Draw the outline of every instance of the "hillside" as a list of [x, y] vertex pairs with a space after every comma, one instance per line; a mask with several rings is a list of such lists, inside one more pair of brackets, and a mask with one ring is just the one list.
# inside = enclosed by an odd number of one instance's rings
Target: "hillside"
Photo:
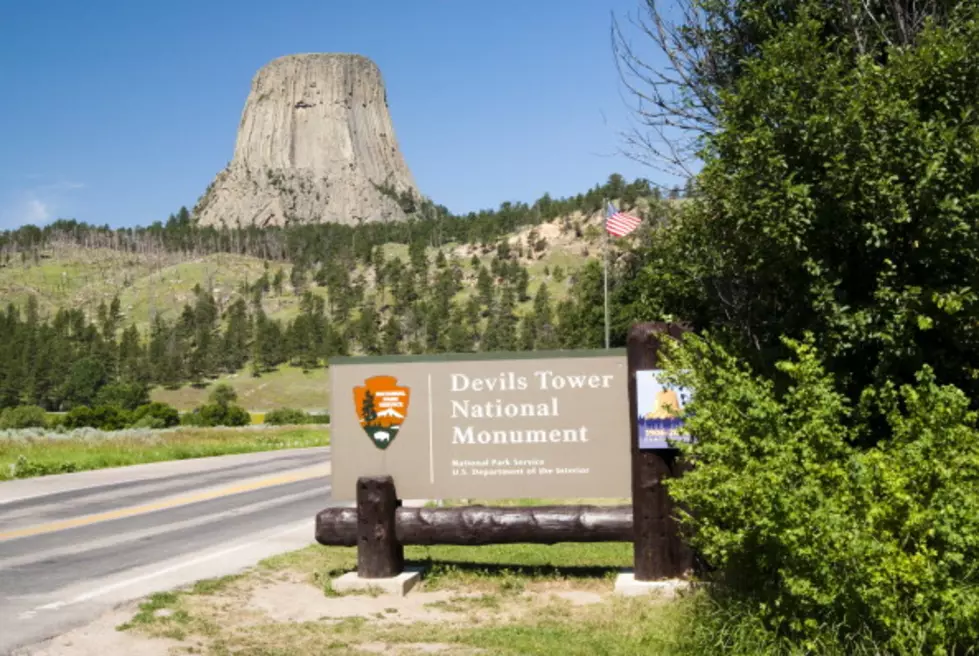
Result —
[[[119, 297], [124, 325], [134, 324], [144, 334], [155, 314], [173, 321], [186, 305], [193, 302], [195, 285], [213, 292], [219, 308], [224, 309], [240, 295], [242, 287], [255, 283], [266, 271], [273, 277], [281, 268], [284, 279], [281, 294], [273, 290], [263, 297], [263, 308], [269, 318], [289, 321], [299, 313], [300, 298], [289, 282], [294, 265], [285, 261], [267, 261], [254, 256], [217, 253], [198, 255], [184, 253], [132, 254], [104, 247], [88, 247], [62, 242], [41, 250], [37, 258], [13, 258], [0, 269], [0, 299], [24, 308], [30, 295], [36, 296], [42, 316], [50, 316], [59, 308], [80, 309], [93, 318], [100, 303], [109, 304], [115, 295]], [[566, 298], [571, 278], [554, 274], [555, 270], [569, 273], [581, 267], [588, 259], [601, 258], [604, 245], [601, 213], [589, 215], [578, 212], [546, 222], [524, 227], [502, 238], [519, 254], [517, 259], [530, 275], [529, 291], [532, 298], [541, 284], [547, 284], [553, 300]], [[446, 243], [441, 250], [450, 259], [455, 258], [463, 273], [464, 287], [453, 300], [461, 303], [474, 293], [478, 269], [472, 262], [473, 255], [487, 268], [496, 252], [476, 244]], [[408, 246], [389, 243], [382, 246], [385, 258], [408, 261]], [[351, 273], [370, 282], [371, 276], [366, 265], [357, 264]], [[308, 290], [327, 300], [327, 289], [313, 284]], [[439, 250], [429, 246], [426, 251], [429, 261], [434, 261]], [[523, 301], [517, 309], [526, 309], [531, 301]]]
[[624, 340], [622, 308], [636, 297], [632, 281], [643, 256], [632, 247], [652, 237], [653, 227], [673, 212], [645, 179], [627, 183], [615, 174], [606, 183], [574, 197], [553, 200], [546, 194], [533, 204], [505, 202], [497, 209], [456, 216], [429, 201], [401, 197], [410, 218], [404, 222], [218, 228], [196, 224], [185, 207], [162, 224], [117, 230], [70, 221], [0, 233], [0, 299], [15, 308], [0, 315], [0, 408], [32, 403], [52, 412], [102, 403], [142, 388], [154, 388], [153, 397], [186, 409], [201, 403], [213, 381], [224, 380], [239, 388], [250, 410], [269, 410], [281, 403], [321, 410], [326, 380], [314, 380], [333, 356], [595, 348], [604, 342], [602, 259], [605, 246], [603, 198], [646, 218], [643, 227], [628, 238], [609, 242], [609, 284], [613, 339]]

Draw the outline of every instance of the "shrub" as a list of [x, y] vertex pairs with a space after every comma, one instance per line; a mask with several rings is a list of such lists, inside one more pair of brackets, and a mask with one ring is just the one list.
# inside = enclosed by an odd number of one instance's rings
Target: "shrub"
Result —
[[92, 409], [86, 406], [75, 406], [68, 411], [64, 416], [64, 426], [69, 429], [74, 429], [86, 427], [97, 427], [93, 415]]
[[185, 413], [180, 416], [180, 426], [204, 427], [206, 425], [198, 407], [193, 410], [193, 411]]
[[84, 406], [77, 406], [73, 408], [65, 415], [64, 426], [69, 429], [86, 428], [84, 427], [94, 428], [104, 431], [114, 431], [124, 429], [131, 423], [132, 417], [131, 413], [113, 405], [91, 408]]
[[28, 428], [45, 427], [47, 423], [47, 415], [43, 408], [36, 406], [18, 406], [0, 411], [0, 430], [5, 429], [19, 429]]
[[[921, 368], [914, 385], [868, 387], [855, 407], [835, 389], [836, 381], [819, 363], [813, 343], [784, 340], [796, 357], [777, 364], [791, 382], [784, 394], [777, 393], [771, 381], [751, 374], [739, 360], [706, 339], [691, 337], [669, 359], [670, 380], [693, 388], [695, 396], [687, 408], [686, 424], [698, 443], [681, 447], [694, 469], [668, 483], [672, 495], [686, 511], [679, 513], [692, 544], [715, 569], [715, 602], [742, 611], [728, 615], [731, 622], [752, 622], [773, 640], [809, 650], [858, 638], [880, 646], [887, 653], [945, 653], [979, 643], [979, 570], [974, 566], [979, 549], [979, 431], [976, 414], [960, 389], [938, 385], [930, 367]], [[860, 448], [862, 434], [874, 431], [882, 438], [871, 448]], [[871, 418], [883, 416], [887, 425], [878, 427]]]
[[272, 425], [278, 425], [301, 424], [309, 423], [310, 415], [301, 410], [289, 408], [281, 408], [270, 412], [265, 415], [264, 423]]
[[251, 422], [251, 418], [248, 412], [240, 406], [234, 405], [224, 405], [213, 403], [209, 403], [196, 408], [193, 412], [185, 415], [181, 418], [181, 423], [185, 425], [205, 427], [226, 426], [248, 426]]
[[154, 402], [139, 406], [133, 413], [131, 419], [133, 427], [161, 429], [178, 425], [180, 422], [180, 417], [178, 411], [170, 405], [159, 402]]
[[125, 410], [135, 410], [139, 407], [150, 403], [148, 386], [137, 383], [112, 383], [102, 387], [96, 395], [95, 406], [116, 406]]
[[308, 415], [308, 423], [313, 424], [330, 424], [330, 415], [327, 411], [322, 413], [312, 413]]

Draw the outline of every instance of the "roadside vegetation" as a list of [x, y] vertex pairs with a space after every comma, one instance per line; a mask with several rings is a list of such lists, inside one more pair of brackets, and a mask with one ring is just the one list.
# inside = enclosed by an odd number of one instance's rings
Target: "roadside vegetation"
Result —
[[[689, 540], [710, 566], [711, 585], [687, 630], [707, 653], [962, 655], [979, 651], [979, 261], [979, 84], [979, 6], [974, 2], [846, 2], [759, 0], [718, 3], [681, 0], [707, 28], [677, 33], [683, 52], [672, 52], [691, 84], [680, 110], [705, 128], [695, 194], [674, 223], [660, 231], [640, 279], [641, 305], [649, 318], [677, 317], [691, 322], [694, 331], [665, 363], [674, 381], [694, 391], [685, 415], [696, 444], [682, 447], [693, 468], [668, 484]], [[707, 51], [711, 66], [692, 65]]]
[[330, 433], [327, 427], [255, 426], [251, 427], [177, 427], [163, 430], [131, 429], [108, 432], [87, 428], [55, 434], [45, 431], [0, 431], [0, 480], [30, 477], [183, 459], [330, 445]]
[[90, 408], [80, 405], [64, 415], [47, 415], [42, 408], [31, 406], [8, 408], [0, 412], [0, 480], [20, 478], [181, 459], [329, 445], [328, 414], [310, 414], [300, 410], [283, 408], [264, 414], [262, 424], [253, 424], [254, 417], [236, 404], [237, 394], [231, 386], [219, 383], [211, 391], [208, 402], [181, 416], [174, 407], [158, 402], [137, 405], [131, 409], [114, 404]]

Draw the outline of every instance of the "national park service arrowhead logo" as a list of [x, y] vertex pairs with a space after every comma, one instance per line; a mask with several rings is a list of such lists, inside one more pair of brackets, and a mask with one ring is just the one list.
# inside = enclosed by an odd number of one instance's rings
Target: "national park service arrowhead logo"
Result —
[[397, 385], [397, 379], [392, 376], [375, 376], [365, 380], [365, 384], [354, 388], [354, 398], [355, 408], [361, 425], [376, 447], [383, 450], [387, 448], [395, 438], [407, 415], [410, 395], [410, 388]]

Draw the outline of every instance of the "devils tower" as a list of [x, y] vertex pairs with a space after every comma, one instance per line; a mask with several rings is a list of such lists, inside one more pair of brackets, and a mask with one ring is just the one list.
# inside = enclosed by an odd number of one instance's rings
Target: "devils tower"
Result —
[[330, 222], [351, 224], [363, 221], [397, 220], [406, 218], [398, 202], [378, 187], [400, 193], [418, 194], [414, 181], [397, 145], [379, 67], [366, 57], [347, 54], [303, 54], [280, 57], [260, 69], [253, 80], [238, 130], [234, 156], [228, 167], [218, 174], [194, 208], [194, 215], [201, 225], [256, 226]]

